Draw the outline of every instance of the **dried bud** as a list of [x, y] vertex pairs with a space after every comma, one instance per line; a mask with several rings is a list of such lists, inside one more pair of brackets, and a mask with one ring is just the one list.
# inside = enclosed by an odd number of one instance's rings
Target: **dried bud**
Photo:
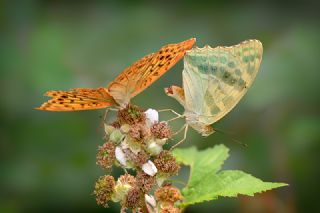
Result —
[[135, 166], [142, 167], [142, 165], [146, 163], [148, 161], [149, 157], [149, 155], [143, 150], [140, 151], [136, 154], [129, 149], [125, 149], [123, 150], [127, 159], [131, 161], [134, 165]]
[[136, 106], [130, 104], [126, 106], [127, 107], [118, 111], [118, 120], [119, 120], [121, 124], [128, 124], [130, 125], [138, 123], [145, 123], [146, 117], [142, 110]]
[[149, 192], [154, 185], [155, 183], [155, 176], [151, 176], [143, 172], [138, 172], [137, 176], [136, 174], [136, 179], [137, 185], [140, 189], [141, 191], [145, 193]]
[[136, 208], [142, 207], [143, 203], [143, 194], [139, 189], [139, 188], [134, 187], [129, 190], [125, 198], [123, 203], [122, 204], [125, 208], [134, 209], [138, 209]]
[[172, 175], [177, 174], [180, 168], [180, 166], [176, 161], [176, 160], [172, 154], [169, 151], [165, 150], [161, 152], [154, 161], [156, 167], [163, 173], [169, 174]]
[[98, 165], [105, 169], [110, 169], [112, 166], [114, 162], [115, 158], [115, 146], [114, 144], [110, 142], [106, 142], [101, 146], [99, 146], [97, 156], [96, 155], [97, 163], [96, 161], [97, 165]]
[[98, 205], [101, 205], [105, 207], [109, 207], [108, 206], [107, 202], [112, 199], [111, 198], [114, 192], [115, 188], [115, 182], [113, 177], [109, 175], [107, 176], [101, 176], [96, 183], [94, 193], [96, 197], [96, 201]]
[[171, 185], [166, 185], [168, 186], [164, 186], [157, 189], [155, 193], [156, 199], [156, 200], [165, 204], [168, 204], [173, 206], [174, 203], [180, 200], [182, 200], [183, 197], [182, 196], [179, 189]]
[[177, 208], [176, 208], [173, 206], [165, 206], [167, 207], [163, 207], [160, 211], [160, 213], [180, 213], [183, 211], [181, 209]]
[[158, 123], [154, 123], [151, 128], [151, 133], [155, 136], [153, 137], [161, 139], [168, 138], [172, 135], [172, 132], [170, 128], [166, 122], [156, 122]]
[[122, 184], [128, 184], [132, 186], [134, 186], [136, 184], [136, 180], [134, 176], [131, 175], [126, 173], [126, 174], [120, 176], [117, 182], [121, 183]]
[[127, 174], [123, 175], [121, 175], [118, 179], [115, 187], [115, 191], [113, 195], [112, 196], [112, 201], [116, 202], [123, 201], [129, 190], [135, 186], [136, 182], [134, 176]]
[[137, 141], [143, 142], [145, 139], [149, 134], [147, 127], [145, 125], [138, 123], [140, 124], [136, 124], [132, 125], [128, 133], [130, 136], [132, 138]]

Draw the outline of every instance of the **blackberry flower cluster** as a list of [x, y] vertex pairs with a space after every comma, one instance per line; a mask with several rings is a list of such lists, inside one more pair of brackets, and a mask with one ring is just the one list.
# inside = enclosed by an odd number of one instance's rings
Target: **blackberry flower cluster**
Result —
[[[134, 212], [181, 212], [181, 210], [175, 207], [175, 203], [181, 201], [182, 197], [178, 188], [165, 184], [170, 177], [178, 174], [180, 166], [170, 151], [164, 150], [164, 146], [172, 136], [172, 132], [167, 122], [159, 122], [158, 111], [151, 109], [145, 111], [134, 105], [128, 105], [127, 107], [118, 111], [116, 120], [113, 123], [104, 125], [106, 137], [105, 143], [98, 147], [96, 162], [101, 168], [110, 171], [114, 165], [123, 168], [125, 173], [116, 180], [113, 176], [107, 175], [100, 177], [96, 183], [94, 193], [98, 205], [108, 207], [108, 201], [120, 202], [122, 213], [128, 208]], [[135, 176], [127, 173], [128, 169], [133, 171]]]

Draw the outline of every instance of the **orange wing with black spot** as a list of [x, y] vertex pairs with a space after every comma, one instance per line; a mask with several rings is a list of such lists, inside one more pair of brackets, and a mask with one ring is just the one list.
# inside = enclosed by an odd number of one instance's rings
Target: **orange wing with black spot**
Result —
[[52, 99], [46, 102], [36, 109], [40, 110], [53, 111], [68, 111], [89, 110], [105, 108], [111, 106], [116, 105], [113, 98], [109, 94], [105, 88], [92, 89], [86, 88], [77, 88], [69, 91], [49, 91], [45, 93], [45, 96], [52, 97]]
[[146, 56], [136, 62], [126, 69], [110, 84], [108, 88], [100, 88], [96, 89], [82, 88], [73, 89], [69, 91], [49, 91], [44, 95], [48, 96], [53, 98], [35, 109], [50, 111], [68, 111], [89, 110], [105, 108], [111, 106], [118, 106], [122, 107], [129, 103], [130, 99], [140, 93], [158, 79], [184, 56], [185, 52], [191, 48], [195, 42], [195, 39], [189, 39], [189, 40], [176, 44], [170, 44], [163, 47], [157, 52]]
[[133, 64], [129, 67], [124, 70], [114, 81], [109, 84], [108, 89], [109, 93], [116, 101], [120, 106], [124, 106], [129, 103], [130, 99], [138, 94], [144, 90], [148, 87], [165, 73], [182, 58], [185, 54], [187, 50], [191, 49], [196, 40], [197, 39], [193, 38], [176, 44], [170, 44], [162, 47], [158, 52], [150, 54], [144, 57]]

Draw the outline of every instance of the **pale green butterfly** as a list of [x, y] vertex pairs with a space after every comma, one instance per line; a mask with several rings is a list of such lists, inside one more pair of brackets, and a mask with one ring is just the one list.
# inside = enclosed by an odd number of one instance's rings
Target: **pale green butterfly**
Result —
[[215, 131], [210, 125], [216, 122], [233, 109], [247, 91], [252, 84], [258, 72], [262, 58], [263, 48], [261, 42], [257, 40], [247, 40], [239, 44], [228, 47], [223, 47], [219, 46], [214, 48], [207, 46], [201, 48], [195, 47], [188, 51], [184, 58], [184, 69], [182, 73], [183, 77], [183, 88], [172, 86], [165, 89], [167, 95], [174, 98], [184, 107], [185, 111], [180, 117], [184, 116], [186, 120], [186, 124], [181, 130], [185, 127], [185, 138], [177, 144], [185, 140], [188, 126], [193, 128], [205, 137], [211, 134]]

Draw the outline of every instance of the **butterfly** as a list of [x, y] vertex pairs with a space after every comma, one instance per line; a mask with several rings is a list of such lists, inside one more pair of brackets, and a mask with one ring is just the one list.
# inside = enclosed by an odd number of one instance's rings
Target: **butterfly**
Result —
[[180, 117], [184, 117], [186, 121], [185, 128], [185, 134], [184, 138], [180, 143], [185, 140], [187, 131], [189, 126], [204, 136], [208, 136], [214, 132], [214, 130], [211, 125], [219, 120], [235, 107], [240, 100], [251, 86], [258, 72], [262, 58], [263, 48], [261, 42], [257, 40], [247, 40], [239, 44], [228, 47], [219, 46], [214, 48], [207, 46], [200, 48], [196, 47], [186, 52], [184, 59], [184, 69], [182, 73], [183, 77], [183, 89], [177, 86], [173, 86], [164, 89], [167, 95], [175, 99], [184, 107], [185, 111]]
[[150, 54], [137, 61], [127, 68], [113, 81], [106, 88], [102, 87], [94, 89], [92, 88], [77, 88], [66, 91], [48, 91], [43, 95], [47, 96], [52, 98], [35, 109], [50, 111], [68, 111], [89, 110], [100, 109], [110, 107], [116, 107], [123, 108], [129, 103], [132, 98], [140, 93], [148, 87], [165, 73], [182, 58], [187, 50], [191, 49], [196, 40], [194, 37], [190, 39], [176, 44], [171, 44], [161, 47], [159, 51]]

